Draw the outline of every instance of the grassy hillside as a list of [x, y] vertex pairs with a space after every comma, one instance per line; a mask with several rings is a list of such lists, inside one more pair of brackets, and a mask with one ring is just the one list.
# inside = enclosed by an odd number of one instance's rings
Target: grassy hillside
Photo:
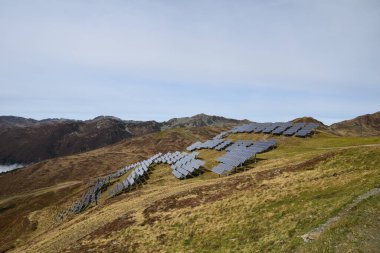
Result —
[[[111, 199], [103, 199], [102, 203], [80, 214], [59, 222], [54, 219], [57, 210], [67, 204], [69, 200], [36, 210], [28, 214], [26, 220], [34, 226], [15, 243], [14, 252], [159, 252], [339, 252], [358, 251], [365, 248], [367, 252], [375, 252], [379, 243], [379, 197], [373, 197], [360, 204], [357, 208], [327, 229], [318, 240], [308, 244], [304, 243], [300, 236], [306, 233], [336, 214], [356, 197], [380, 184], [380, 137], [337, 137], [321, 132], [311, 138], [275, 137], [278, 141], [278, 149], [257, 156], [257, 163], [251, 161], [238, 173], [221, 178], [209, 171], [223, 152], [207, 150], [201, 151], [200, 157], [206, 161], [204, 173], [197, 177], [185, 180], [177, 180], [171, 175], [169, 166], [159, 165], [155, 167], [147, 182], [138, 189]], [[228, 137], [232, 139], [266, 139], [272, 136], [257, 134], [235, 134]], [[179, 136], [188, 136], [189, 140], [194, 138], [193, 133], [183, 132]], [[160, 140], [168, 133], [162, 133], [163, 136], [152, 135], [152, 139]], [[3, 198], [0, 206], [4, 208], [8, 201]], [[113, 152], [117, 152], [119, 146], [113, 146]], [[114, 156], [111, 161], [117, 162]]]
[[145, 159], [157, 152], [166, 152], [174, 150], [182, 150], [197, 139], [205, 140], [225, 129], [217, 127], [200, 127], [189, 129], [175, 129], [147, 135], [118, 143], [114, 145], [80, 154], [52, 159], [35, 164], [25, 168], [0, 174], [0, 253], [5, 249], [12, 248], [15, 243], [26, 241], [28, 236], [36, 232], [36, 222], [30, 220], [30, 215], [37, 213], [49, 214], [48, 218], [38, 221], [38, 232], [42, 224], [48, 223], [49, 226], [54, 226], [55, 214], [63, 207], [70, 205], [86, 190], [88, 186], [96, 177], [109, 174], [123, 166]]

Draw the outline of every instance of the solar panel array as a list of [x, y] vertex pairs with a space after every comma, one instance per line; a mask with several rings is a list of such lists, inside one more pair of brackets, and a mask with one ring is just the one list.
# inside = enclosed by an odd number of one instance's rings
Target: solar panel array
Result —
[[98, 178], [95, 182], [82, 197], [69, 208], [68, 212], [79, 213], [85, 209], [93, 203], [97, 203], [100, 197], [101, 193], [105, 191], [111, 184], [114, 179], [122, 176], [131, 170], [132, 170], [128, 177], [115, 185], [108, 191], [108, 197], [112, 197], [117, 195], [124, 191], [129, 190], [146, 180], [153, 164], [165, 163], [171, 165], [172, 173], [176, 178], [181, 179], [196, 175], [204, 164], [204, 162], [195, 158], [198, 154], [196, 151], [190, 154], [183, 152], [175, 151], [177, 152], [163, 154], [159, 153], [147, 159], [125, 167], [103, 178]]
[[259, 133], [264, 131], [264, 130], [269, 127], [274, 123], [256, 123], [256, 128], [254, 130], [255, 133]]
[[[282, 134], [286, 136], [290, 136], [305, 137], [311, 135], [315, 129], [320, 125], [316, 123], [311, 123], [307, 124], [303, 123], [279, 122], [275, 123], [252, 123], [238, 126], [227, 132], [223, 132], [219, 134], [212, 139], [204, 142], [197, 142], [187, 147], [188, 152], [200, 149], [215, 149], [219, 151], [224, 149], [228, 152], [222, 156], [218, 158], [219, 164], [212, 169], [213, 172], [221, 175], [232, 171], [243, 164], [252, 157], [256, 157], [256, 154], [263, 153], [276, 146], [276, 140], [265, 140], [254, 142], [250, 140], [239, 140], [233, 143], [231, 140], [222, 139], [230, 133], [251, 133]], [[128, 177], [115, 185], [109, 191], [109, 197], [115, 196], [126, 190], [130, 189], [146, 180], [151, 169], [150, 166], [153, 164], [165, 163], [171, 165], [172, 173], [177, 179], [182, 179], [199, 174], [201, 168], [205, 163], [197, 158], [198, 153], [194, 152], [190, 154], [177, 151], [173, 153], [169, 152], [163, 155], [159, 153], [145, 160], [125, 167], [105, 177], [96, 179], [94, 183], [88, 190], [69, 210], [70, 212], [79, 213], [93, 203], [97, 203], [101, 195], [116, 179], [121, 177], [132, 170]]]
[[271, 133], [276, 129], [282, 125], [282, 123], [274, 123], [272, 124], [271, 124], [265, 128], [262, 132], [265, 133], [269, 134], [270, 133]]
[[202, 142], [198, 141], [194, 143], [186, 148], [187, 151], [193, 151], [199, 148], [202, 144]]
[[297, 123], [295, 124], [291, 127], [282, 133], [284, 134], [282, 135], [289, 136], [294, 135], [294, 134], [305, 126], [305, 123]]
[[126, 190], [128, 190], [136, 186], [137, 184], [142, 183], [146, 180], [148, 175], [150, 171], [150, 165], [151, 165], [163, 154], [159, 153], [154, 156], [146, 160], [137, 163], [137, 164], [134, 169], [127, 178], [120, 182], [115, 185], [108, 193], [109, 197], [112, 197], [117, 195]]
[[80, 200], [74, 203], [70, 209], [70, 211], [74, 213], [78, 213], [80, 212], [87, 207], [92, 203], [97, 202], [100, 197], [101, 192], [106, 185], [110, 183], [110, 178], [109, 177], [102, 179], [103, 178], [98, 178], [93, 186], [91, 186], [87, 192], [82, 196]]
[[233, 143], [232, 142], [231, 140], [226, 140], [222, 142], [222, 143], [215, 147], [215, 150], [220, 151], [224, 149]]
[[217, 159], [219, 164], [212, 169], [213, 172], [220, 175], [228, 173], [232, 171], [236, 168], [244, 164], [248, 160], [252, 157], [255, 157], [257, 153], [261, 153], [267, 151], [272, 148], [276, 145], [276, 140], [259, 141], [253, 144], [252, 141], [246, 140], [239, 140], [229, 147], [226, 153]]
[[249, 123], [251, 124], [247, 124], [239, 126], [238, 126], [229, 131], [231, 133], [249, 133], [253, 132], [257, 125], [257, 123]]
[[310, 123], [305, 126], [305, 127], [300, 130], [296, 132], [295, 136], [300, 137], [305, 137], [311, 134], [312, 134], [312, 132], [320, 125], [316, 123]]
[[224, 140], [222, 139], [211, 139], [213, 140], [208, 140], [203, 143], [199, 142], [197, 142], [193, 144], [186, 148], [188, 151], [192, 151], [202, 149], [212, 149], [224, 142]]
[[223, 139], [227, 134], [228, 136], [228, 132], [223, 132], [219, 134], [212, 139]]
[[195, 152], [191, 154], [187, 154], [172, 165], [171, 164], [172, 173], [175, 177], [179, 179], [183, 179], [187, 177], [196, 175], [204, 164], [204, 162], [198, 159], [196, 159], [197, 154], [199, 153]]
[[268, 151], [272, 148], [276, 146], [276, 142], [273, 138], [272, 140], [266, 140], [258, 141], [251, 146], [249, 148], [253, 151], [258, 154], [263, 153]]
[[254, 142], [250, 140], [238, 140], [230, 146], [226, 148], [227, 151], [231, 151], [237, 149], [239, 149], [241, 147], [247, 147], [251, 145], [253, 145]]
[[[125, 174], [132, 169], [134, 169], [128, 179], [133, 178], [137, 183], [141, 175], [143, 170], [148, 170], [149, 166], [162, 154], [159, 153], [146, 160], [130, 165], [119, 170], [109, 175], [102, 178], [97, 178], [92, 186], [90, 186], [86, 193], [76, 202], [69, 208], [69, 212], [78, 213], [85, 209], [93, 203], [97, 203], [100, 197], [101, 193], [105, 191], [110, 184], [113, 179], [120, 177]], [[111, 189], [112, 196], [117, 195], [119, 189], [121, 191], [128, 187], [133, 185], [132, 181], [128, 181], [128, 183], [123, 181], [121, 184], [117, 184], [115, 188]], [[142, 173], [145, 174], [146, 172]]]
[[[290, 136], [294, 135], [300, 137], [304, 137], [309, 135], [320, 125], [316, 123], [311, 123], [307, 124], [303, 123], [296, 123], [294, 124], [290, 122], [278, 122], [276, 123], [252, 123], [238, 126], [229, 131], [229, 133], [258, 133], [275, 134], [279, 135], [282, 134], [286, 136]], [[295, 134], [299, 132], [301, 134]], [[300, 131], [304, 129], [304, 131]]]
[[[176, 163], [176, 162], [189, 155], [189, 154], [185, 152], [181, 152], [178, 151], [174, 152], [169, 152], [164, 155], [163, 155], [155, 160], [155, 164], [156, 162], [158, 164], [163, 163], [171, 165]], [[191, 154], [196, 156], [199, 154], [196, 152], [194, 152]]]
[[272, 134], [276, 134], [278, 135], [282, 134], [282, 133], [293, 125], [292, 123], [288, 122], [284, 123], [280, 123], [280, 125], [272, 131]]

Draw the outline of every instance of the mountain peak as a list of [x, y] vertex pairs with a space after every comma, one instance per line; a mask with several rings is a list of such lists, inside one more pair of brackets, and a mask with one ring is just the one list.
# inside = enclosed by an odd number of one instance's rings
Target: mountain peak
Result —
[[223, 127], [224, 126], [232, 126], [238, 124], [242, 124], [250, 122], [247, 120], [241, 120], [231, 119], [219, 116], [209, 115], [202, 113], [190, 117], [176, 118], [174, 118], [162, 123], [162, 128], [160, 129], [164, 130], [169, 128], [188, 127], [197, 127], [208, 126], [210, 125]]
[[346, 136], [380, 136], [380, 111], [375, 113], [362, 115], [350, 120], [346, 120], [338, 123], [332, 124], [330, 127], [335, 134]]
[[322, 126], [327, 127], [320, 121], [319, 121], [316, 119], [312, 117], [308, 116], [303, 116], [305, 117], [301, 117], [291, 120], [291, 122], [296, 123], [317, 123], [321, 125], [319, 126]]

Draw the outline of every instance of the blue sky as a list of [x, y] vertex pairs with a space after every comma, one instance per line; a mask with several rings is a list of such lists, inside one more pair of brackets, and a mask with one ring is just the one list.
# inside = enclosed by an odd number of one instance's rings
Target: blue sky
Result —
[[112, 115], [125, 119], [162, 121], [175, 117], [189, 116], [201, 113], [258, 121], [285, 121], [301, 116], [312, 116], [328, 124], [360, 115], [380, 111], [380, 2], [376, 0], [315, 1], [295, 0], [242, 1], [180, 1], [148, 1], [144, 0], [112, 1], [49, 0], [39, 1], [0, 0], [0, 115], [15, 115], [39, 119], [52, 117], [59, 118], [89, 119], [99, 115]]

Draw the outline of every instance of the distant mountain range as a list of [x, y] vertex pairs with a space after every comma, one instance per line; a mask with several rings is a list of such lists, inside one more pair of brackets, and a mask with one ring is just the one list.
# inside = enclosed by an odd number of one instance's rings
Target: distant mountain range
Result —
[[[74, 154], [84, 152], [116, 143], [122, 140], [168, 129], [175, 128], [188, 128], [208, 126], [230, 127], [251, 122], [247, 120], [239, 120], [216, 116], [212, 116], [204, 114], [199, 114], [191, 117], [174, 118], [165, 122], [124, 120], [110, 116], [100, 116], [93, 119], [84, 121], [65, 119], [53, 119], [37, 120], [11, 116], [0, 116], [0, 163], [27, 163], [36, 162], [55, 157]], [[358, 136], [369, 136], [380, 135], [380, 112], [372, 114], [364, 115], [351, 120], [341, 122], [328, 126], [313, 118], [309, 117], [297, 118], [292, 122], [317, 122], [321, 124], [320, 129], [330, 132], [337, 135]]]
[[230, 119], [222, 117], [201, 114], [191, 117], [179, 118], [175, 118], [165, 122], [124, 120], [110, 116], [100, 116], [93, 119], [84, 121], [65, 119], [47, 119], [39, 121], [37, 120], [11, 116], [0, 116], [0, 163], [27, 163], [36, 162], [54, 157], [74, 154], [84, 152], [116, 143], [122, 140], [168, 129], [182, 127], [186, 128], [208, 126], [217, 126], [230, 127], [240, 124], [247, 123], [250, 121]]

